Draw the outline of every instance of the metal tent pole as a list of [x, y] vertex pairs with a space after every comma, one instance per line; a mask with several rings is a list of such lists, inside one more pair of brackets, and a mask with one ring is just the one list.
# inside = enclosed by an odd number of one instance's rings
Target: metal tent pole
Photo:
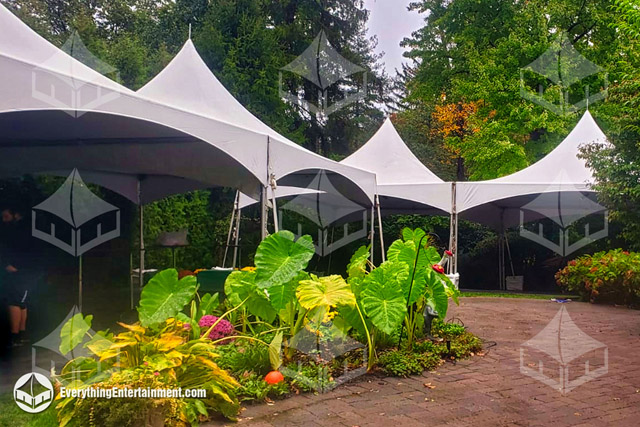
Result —
[[140, 258], [139, 263], [139, 287], [142, 288], [144, 284], [145, 255], [144, 228], [144, 209], [141, 198], [142, 193], [141, 188], [141, 182], [142, 181], [138, 180], [138, 192], [139, 214], [139, 237], [140, 241], [139, 254]]
[[374, 237], [375, 229], [374, 231], [375, 219], [375, 208], [373, 204], [371, 208], [370, 235], [370, 259], [372, 266], [374, 263]]
[[235, 216], [238, 208], [239, 192], [240, 191], [236, 191], [232, 212], [226, 244], [222, 265], [223, 269], [225, 266], [228, 253], [231, 243], [233, 235], [233, 231], [235, 220]]
[[272, 173], [270, 179], [270, 184], [272, 192], [272, 206], [274, 226], [274, 231], [277, 233], [279, 230], [279, 225], [277, 209], [276, 198], [276, 190], [277, 186], [276, 184], [275, 177]]
[[261, 212], [261, 219], [260, 217], [261, 225], [261, 240], [264, 240], [266, 238], [268, 233], [267, 228], [267, 218], [268, 214], [267, 209], [267, 191], [266, 187], [262, 187], [260, 196]]
[[453, 257], [449, 265], [449, 274], [453, 274], [457, 273], [458, 247], [458, 224], [457, 201], [457, 191], [456, 184], [454, 181], [451, 188], [452, 200], [452, 207], [450, 217], [450, 231], [449, 250], [453, 252]]
[[236, 216], [236, 221], [234, 241], [233, 261], [232, 268], [239, 267], [238, 253], [239, 249], [239, 239], [241, 214], [241, 210], [239, 207]]
[[377, 211], [378, 223], [378, 227], [380, 236], [381, 256], [382, 262], [386, 262], [385, 247], [384, 240], [382, 223], [379, 196], [376, 194], [375, 198]]
[[82, 312], [83, 292], [83, 258], [81, 254], [79, 257], [78, 279], [78, 300], [79, 312]]

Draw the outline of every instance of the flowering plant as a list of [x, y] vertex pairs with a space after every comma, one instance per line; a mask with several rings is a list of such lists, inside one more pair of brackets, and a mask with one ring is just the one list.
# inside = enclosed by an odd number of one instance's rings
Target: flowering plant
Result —
[[205, 332], [213, 326], [214, 326], [209, 334], [208, 338], [212, 340], [218, 340], [234, 334], [234, 328], [232, 324], [225, 319], [221, 319], [217, 316], [211, 315], [205, 315], [200, 318], [199, 325]]
[[569, 262], [566, 267], [556, 273], [555, 277], [559, 286], [573, 292], [578, 292], [583, 298], [592, 302], [610, 302], [627, 305], [640, 303], [640, 254], [617, 249], [606, 252], [599, 252], [595, 254], [583, 256]]

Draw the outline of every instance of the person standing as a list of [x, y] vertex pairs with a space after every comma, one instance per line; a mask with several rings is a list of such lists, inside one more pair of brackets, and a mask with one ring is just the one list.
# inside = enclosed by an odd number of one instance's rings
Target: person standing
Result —
[[29, 297], [32, 290], [38, 279], [37, 266], [38, 259], [33, 242], [30, 224], [21, 211], [15, 208], [5, 208], [2, 212], [2, 221], [6, 227], [2, 237], [2, 251], [0, 255], [9, 315], [10, 331], [10, 345], [14, 347], [24, 344], [27, 340], [26, 331]]

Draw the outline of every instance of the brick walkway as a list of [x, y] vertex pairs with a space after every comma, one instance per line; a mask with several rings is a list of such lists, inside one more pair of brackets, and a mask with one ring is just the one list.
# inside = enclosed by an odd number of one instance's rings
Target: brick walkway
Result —
[[[584, 333], [608, 346], [608, 373], [585, 383], [563, 395], [558, 391], [520, 372], [520, 346], [542, 330], [556, 315], [562, 305], [548, 301], [515, 299], [466, 298], [449, 314], [462, 320], [470, 330], [487, 341], [493, 341], [497, 344], [480, 356], [454, 364], [448, 362], [433, 373], [426, 372], [421, 376], [404, 379], [367, 375], [325, 394], [309, 394], [296, 396], [270, 404], [249, 405], [242, 413], [239, 425], [262, 426], [363, 426], [367, 425], [403, 427], [431, 425], [479, 426], [528, 425], [640, 426], [640, 311], [574, 302], [565, 305], [573, 321]], [[603, 365], [603, 349], [589, 353], [570, 366], [572, 380], [584, 373], [584, 358], [589, 359], [593, 369]], [[553, 366], [554, 361], [539, 353], [526, 352], [524, 365], [534, 366], [526, 362], [543, 360], [546, 366]], [[427, 382], [436, 388], [424, 387]]]

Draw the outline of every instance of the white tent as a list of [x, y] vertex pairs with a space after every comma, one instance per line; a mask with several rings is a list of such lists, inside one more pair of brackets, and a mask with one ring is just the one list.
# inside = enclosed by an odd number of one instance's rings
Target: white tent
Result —
[[318, 172], [323, 171], [329, 175], [335, 187], [347, 197], [361, 203], [372, 202], [375, 194], [375, 175], [359, 169], [338, 163], [311, 152], [284, 137], [259, 120], [232, 96], [206, 65], [196, 50], [193, 42], [189, 39], [173, 60], [153, 79], [137, 92], [142, 96], [175, 106], [194, 113], [238, 126], [268, 136], [268, 172], [265, 165], [264, 173], [269, 177], [269, 184], [273, 184], [272, 179], [289, 186], [305, 187], [311, 183]]
[[377, 186], [381, 209], [387, 213], [406, 213], [447, 214], [451, 213], [451, 184], [443, 181], [425, 166], [411, 151], [400, 137], [389, 118], [387, 118], [381, 127], [370, 140], [354, 153], [340, 163], [367, 170], [377, 175]]
[[[457, 182], [453, 188], [455, 203], [452, 210], [452, 222], [457, 223], [458, 217], [489, 226], [500, 232], [499, 260], [500, 264], [500, 285], [504, 287], [504, 245], [509, 250], [504, 234], [505, 229], [543, 218], [550, 218], [562, 227], [566, 227], [578, 219], [593, 213], [605, 211], [602, 207], [595, 202], [596, 194], [590, 187], [594, 182], [593, 174], [579, 154], [581, 146], [591, 144], [606, 144], [606, 137], [596, 123], [588, 110], [567, 137], [551, 152], [534, 164], [516, 173], [496, 179], [476, 182]], [[457, 225], [452, 234], [452, 247], [455, 251], [457, 245]], [[454, 259], [454, 268], [458, 268]]]

